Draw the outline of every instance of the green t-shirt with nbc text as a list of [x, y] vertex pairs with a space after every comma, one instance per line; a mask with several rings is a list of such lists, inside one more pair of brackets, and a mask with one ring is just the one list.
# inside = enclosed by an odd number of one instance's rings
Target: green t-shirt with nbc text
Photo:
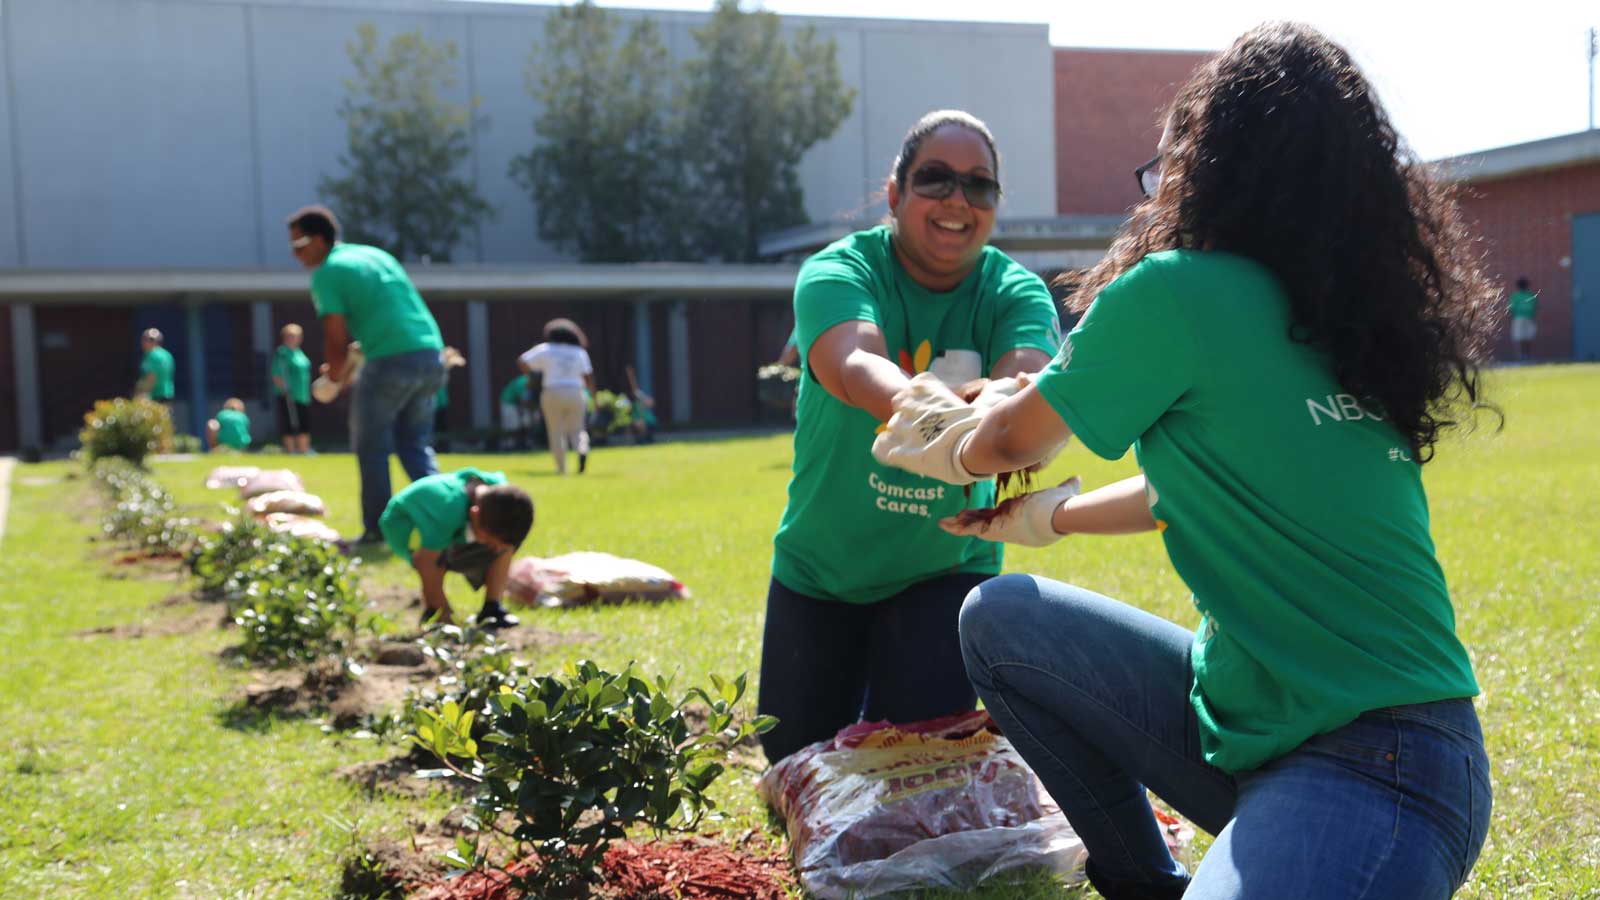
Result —
[[161, 346], [155, 346], [143, 356], [139, 370], [141, 376], [154, 375], [150, 393], [151, 400], [171, 400], [174, 396], [174, 383], [175, 361], [171, 353]]
[[284, 380], [286, 388], [280, 388], [274, 380], [273, 391], [276, 395], [286, 395], [296, 403], [304, 405], [310, 405], [311, 365], [310, 360], [301, 349], [280, 345], [275, 351], [271, 367], [271, 375]]
[[352, 340], [360, 342], [363, 355], [370, 360], [423, 350], [443, 350], [444, 345], [438, 325], [401, 265], [387, 251], [371, 246], [340, 242], [332, 247], [326, 259], [312, 274], [311, 290], [318, 317], [343, 314]]
[[1538, 302], [1538, 296], [1535, 292], [1524, 290], [1519, 290], [1512, 293], [1508, 299], [1508, 308], [1512, 319], [1532, 319], [1536, 318]]
[[1325, 354], [1289, 339], [1289, 307], [1278, 281], [1257, 262], [1224, 253], [1181, 250], [1151, 254], [1104, 289], [1039, 380], [1037, 389], [1090, 451], [1113, 460], [1133, 446], [1147, 479], [1147, 498], [1173, 565], [1191, 591], [1201, 619], [1192, 647], [1192, 693], [1205, 759], [1228, 772], [1252, 769], [1372, 709], [1476, 695], [1478, 689], [1467, 654], [1455, 633], [1454, 612], [1430, 534], [1428, 506], [1418, 465], [1401, 433], [1340, 388]]
[[1060, 339], [1058, 312], [1042, 280], [995, 248], [985, 248], [976, 269], [952, 291], [937, 294], [913, 282], [894, 256], [889, 229], [878, 227], [847, 236], [807, 260], [798, 276], [794, 300], [802, 373], [797, 403], [793, 469], [785, 512], [774, 541], [773, 577], [787, 587], [809, 597], [865, 604], [888, 598], [921, 581], [949, 573], [998, 574], [1002, 563], [1001, 544], [946, 534], [937, 521], [967, 508], [991, 507], [996, 499], [993, 481], [978, 482], [968, 491], [875, 462], [869, 450], [880, 425], [870, 413], [837, 400], [816, 381], [806, 360], [812, 343], [831, 327], [853, 319], [875, 323], [883, 333], [889, 355], [907, 374], [932, 370], [954, 385], [989, 374], [998, 360], [1012, 349], [1032, 348], [1053, 355]]
[[418, 479], [391, 499], [380, 519], [380, 530], [393, 554], [410, 563], [414, 534], [418, 538], [417, 547], [441, 552], [454, 544], [467, 542], [466, 532], [469, 520], [468, 485], [473, 481], [488, 485], [505, 484], [504, 473], [482, 471], [469, 467], [450, 473], [443, 473]]
[[250, 424], [247, 414], [238, 410], [225, 408], [219, 411], [215, 417], [219, 427], [217, 440], [221, 444], [237, 450], [247, 449], [251, 443]]

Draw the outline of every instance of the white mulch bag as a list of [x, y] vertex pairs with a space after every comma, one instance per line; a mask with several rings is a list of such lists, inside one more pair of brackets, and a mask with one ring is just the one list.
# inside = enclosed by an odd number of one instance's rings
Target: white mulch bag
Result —
[[690, 593], [684, 585], [663, 569], [637, 560], [618, 557], [607, 553], [584, 551], [544, 559], [527, 557], [513, 561], [508, 580], [508, 593], [513, 600], [523, 604], [556, 607], [580, 606], [596, 603], [618, 603], [633, 600], [656, 601], [687, 598]]
[[297, 537], [334, 543], [339, 542], [340, 534], [321, 520], [283, 512], [268, 513], [264, 519], [265, 524], [273, 531]]
[[246, 501], [246, 511], [252, 515], [259, 517], [272, 513], [287, 513], [306, 516], [322, 516], [326, 514], [326, 509], [323, 501], [319, 496], [301, 491], [285, 491], [270, 492], [253, 497]]
[[758, 783], [759, 795], [785, 819], [794, 862], [806, 889], [821, 900], [876, 896], [891, 892], [939, 888], [966, 891], [1011, 869], [1042, 869], [1080, 877], [1086, 854], [1083, 844], [1020, 755], [997, 730], [987, 712], [979, 711], [914, 724], [860, 723], [841, 730], [834, 738], [813, 744], [776, 763]]
[[261, 470], [257, 467], [251, 466], [219, 466], [207, 474], [204, 485], [209, 489], [218, 489], [230, 487], [237, 488], [243, 485], [245, 481], [259, 474]]
[[298, 476], [291, 470], [282, 469], [260, 471], [240, 484], [241, 499], [246, 500], [267, 493], [279, 491], [304, 491], [304, 486]]

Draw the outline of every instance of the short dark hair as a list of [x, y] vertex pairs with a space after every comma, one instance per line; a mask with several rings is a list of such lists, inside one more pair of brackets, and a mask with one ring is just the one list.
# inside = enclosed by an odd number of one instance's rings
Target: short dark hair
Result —
[[1520, 290], [1527, 290], [1530, 286], [1530, 280], [1525, 276], [1517, 278], [1516, 283], [1516, 287]]
[[906, 134], [900, 151], [893, 164], [892, 175], [897, 189], [904, 189], [906, 177], [910, 167], [926, 138], [941, 128], [948, 125], [964, 128], [980, 136], [988, 147], [994, 166], [994, 177], [998, 182], [1000, 162], [993, 135], [985, 123], [968, 113], [958, 110], [946, 109], [931, 112], [923, 116]]
[[473, 505], [478, 506], [481, 525], [502, 541], [515, 547], [520, 546], [526, 538], [533, 525], [535, 516], [533, 502], [527, 492], [521, 488], [510, 484], [483, 486], [473, 499]]
[[286, 224], [299, 230], [303, 235], [323, 237], [330, 245], [337, 241], [340, 229], [339, 223], [334, 213], [325, 206], [317, 205], [310, 205], [298, 209], [287, 218]]

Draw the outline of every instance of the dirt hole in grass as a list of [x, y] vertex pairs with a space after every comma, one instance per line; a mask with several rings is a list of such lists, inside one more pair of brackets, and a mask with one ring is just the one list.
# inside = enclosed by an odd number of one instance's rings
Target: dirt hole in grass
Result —
[[[106, 637], [125, 639], [134, 639], [192, 634], [226, 627], [231, 621], [225, 610], [211, 608], [197, 608], [181, 616], [160, 619], [152, 622], [100, 626], [77, 631], [72, 634], [76, 638]], [[164, 601], [156, 606], [162, 607], [176, 605]]]

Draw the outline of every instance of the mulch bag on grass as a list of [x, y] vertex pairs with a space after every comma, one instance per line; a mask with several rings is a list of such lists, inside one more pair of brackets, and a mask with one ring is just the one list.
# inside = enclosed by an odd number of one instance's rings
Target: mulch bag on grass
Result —
[[282, 469], [278, 470], [264, 470], [244, 480], [239, 487], [241, 499], [247, 500], [260, 495], [280, 491], [304, 491], [304, 486], [298, 476], [291, 470]]
[[270, 492], [252, 497], [245, 504], [247, 512], [258, 517], [273, 513], [286, 513], [303, 516], [323, 516], [326, 512], [325, 504], [319, 496], [302, 491], [284, 490]]
[[257, 467], [251, 466], [220, 466], [215, 468], [206, 476], [205, 485], [208, 489], [235, 488], [241, 487], [245, 481], [259, 474], [261, 470]]
[[1081, 842], [1030, 769], [984, 711], [909, 724], [861, 723], [842, 729], [834, 738], [810, 745], [775, 764], [757, 785], [761, 797], [785, 818], [794, 861], [806, 889], [823, 900], [873, 896], [888, 892], [935, 888], [966, 890], [1013, 869], [1044, 869], [1064, 874], [1080, 870], [1086, 855]]
[[598, 603], [609, 604], [636, 600], [653, 601], [688, 598], [689, 592], [685, 585], [664, 570], [650, 564], [605, 553], [584, 551], [544, 559], [527, 557], [512, 562], [507, 588], [510, 597], [521, 604], [551, 607], [571, 607]]
[[324, 541], [330, 543], [338, 543], [341, 534], [321, 520], [284, 512], [267, 513], [263, 519], [267, 527], [276, 532], [289, 534], [290, 536]]

